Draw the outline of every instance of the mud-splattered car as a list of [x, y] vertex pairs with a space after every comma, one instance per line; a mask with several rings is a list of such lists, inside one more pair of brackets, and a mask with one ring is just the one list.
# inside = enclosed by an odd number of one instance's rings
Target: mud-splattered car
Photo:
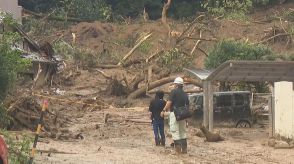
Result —
[[[225, 124], [232, 124], [237, 127], [251, 127], [252, 125], [253, 120], [251, 115], [250, 102], [250, 97], [251, 93], [248, 91], [230, 91], [226, 92], [215, 92], [214, 95], [213, 101], [214, 117], [214, 121], [218, 123]], [[193, 95], [189, 95], [190, 107], [190, 109], [193, 109], [195, 113], [195, 119], [201, 121], [203, 118], [203, 94], [191, 94]]]

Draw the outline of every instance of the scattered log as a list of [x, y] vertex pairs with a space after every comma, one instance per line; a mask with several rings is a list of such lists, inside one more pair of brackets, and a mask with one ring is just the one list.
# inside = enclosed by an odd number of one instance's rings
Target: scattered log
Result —
[[101, 70], [96, 69], [96, 71], [103, 75], [106, 79], [112, 79], [112, 77]]
[[197, 40], [206, 41], [217, 41], [217, 39], [215, 38], [204, 38], [190, 37], [185, 37], [185, 39]]
[[146, 123], [150, 124], [151, 122], [151, 120], [141, 119], [126, 119], [126, 121], [130, 121], [136, 123]]
[[122, 66], [118, 65], [99, 65], [95, 67], [98, 67], [96, 68], [107, 69], [118, 68]]
[[201, 125], [200, 129], [205, 136], [206, 137], [206, 141], [211, 142], [215, 142], [222, 141], [225, 139], [221, 136], [219, 135], [221, 134], [211, 132], [202, 125]]
[[79, 153], [69, 152], [59, 151], [55, 149], [51, 149], [47, 150], [37, 149], [36, 151], [41, 153], [45, 153], [52, 154], [50, 153], [59, 154], [77, 154]]

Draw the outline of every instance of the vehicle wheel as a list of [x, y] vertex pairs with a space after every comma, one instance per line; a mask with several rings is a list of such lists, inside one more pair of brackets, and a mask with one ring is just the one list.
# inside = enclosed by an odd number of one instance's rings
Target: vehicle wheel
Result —
[[251, 128], [251, 125], [249, 121], [244, 120], [240, 120], [236, 125], [236, 128]]

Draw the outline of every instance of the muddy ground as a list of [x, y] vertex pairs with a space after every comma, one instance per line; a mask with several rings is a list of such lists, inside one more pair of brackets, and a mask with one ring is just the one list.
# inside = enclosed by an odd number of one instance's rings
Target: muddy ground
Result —
[[[103, 122], [105, 111], [93, 111], [95, 112], [86, 111], [84, 116], [78, 119], [71, 125], [70, 129], [81, 134], [83, 139], [69, 140], [49, 140], [49, 143], [39, 143], [37, 148], [44, 150], [56, 150], [67, 154], [52, 153], [50, 154], [46, 153], [38, 154], [35, 161], [37, 163], [65, 163], [69, 164], [82, 163], [170, 163], [290, 163], [294, 161], [294, 154], [293, 149], [274, 149], [266, 145], [268, 137], [266, 128], [256, 127], [248, 129], [224, 128], [217, 128], [216, 131], [220, 131], [222, 135], [226, 138], [225, 141], [214, 143], [205, 142], [206, 139], [195, 136], [199, 129], [194, 127], [189, 127], [188, 140], [189, 151], [187, 155], [183, 155], [179, 156], [173, 155], [173, 149], [169, 146], [165, 147], [158, 147], [154, 146], [152, 129], [149, 123], [137, 123], [126, 121], [126, 118], [135, 118], [139, 116], [142, 119], [147, 119], [148, 114], [145, 109], [136, 108], [136, 110], [132, 110], [120, 112], [112, 111], [113, 117], [109, 118], [108, 123], [104, 124]], [[168, 132], [168, 128], [166, 125], [167, 143], [171, 143], [171, 138]]]

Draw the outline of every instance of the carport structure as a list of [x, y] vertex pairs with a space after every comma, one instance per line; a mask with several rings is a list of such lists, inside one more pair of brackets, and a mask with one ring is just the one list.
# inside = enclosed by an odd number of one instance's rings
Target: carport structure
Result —
[[[204, 126], [209, 128], [211, 132], [213, 129], [213, 86], [213, 82], [268, 82], [273, 85], [274, 82], [287, 81], [294, 82], [294, 62], [292, 61], [237, 61], [227, 61], [215, 69], [211, 71], [206, 70], [202, 69], [184, 69], [194, 75], [195, 75], [197, 79], [203, 81], [203, 95], [204, 101], [203, 122]], [[273, 97], [274, 90], [271, 86], [272, 95], [269, 102], [269, 108], [270, 135], [272, 136], [274, 131], [273, 116], [274, 115], [273, 102], [274, 98]]]

